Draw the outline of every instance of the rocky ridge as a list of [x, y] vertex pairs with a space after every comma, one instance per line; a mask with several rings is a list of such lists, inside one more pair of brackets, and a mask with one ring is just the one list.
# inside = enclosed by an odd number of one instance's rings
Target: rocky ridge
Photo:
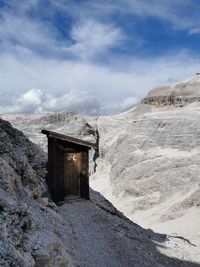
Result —
[[147, 95], [141, 102], [141, 103], [150, 105], [154, 105], [158, 107], [165, 106], [169, 106], [169, 105], [177, 107], [182, 107], [195, 102], [200, 102], [200, 75], [198, 74], [182, 82], [176, 84], [172, 86], [164, 86], [155, 88], [150, 91]]

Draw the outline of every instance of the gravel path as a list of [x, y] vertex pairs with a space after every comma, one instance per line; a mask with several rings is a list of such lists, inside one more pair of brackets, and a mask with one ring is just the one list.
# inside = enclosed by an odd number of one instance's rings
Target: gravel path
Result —
[[[124, 266], [190, 266], [199, 266], [190, 262], [173, 259], [178, 254], [183, 253], [182, 249], [178, 247], [174, 249], [172, 244], [174, 241], [167, 240], [166, 236], [154, 233], [150, 230], [146, 230], [128, 220], [122, 215], [111, 205], [99, 195], [96, 195], [94, 200], [89, 201], [81, 200], [67, 201], [64, 205], [59, 206], [58, 211], [61, 216], [66, 219], [68, 223], [72, 228], [78, 245], [74, 252], [79, 262], [78, 266], [93, 266], [98, 267], [107, 266], [105, 267], [113, 266], [117, 267]], [[168, 256], [162, 254], [158, 247], [162, 247], [162, 246]], [[169, 245], [166, 246], [166, 240]], [[183, 241], [180, 241], [182, 246]]]

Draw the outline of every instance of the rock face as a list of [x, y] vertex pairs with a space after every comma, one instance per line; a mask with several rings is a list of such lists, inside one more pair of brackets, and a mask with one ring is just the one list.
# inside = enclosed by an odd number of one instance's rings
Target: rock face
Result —
[[170, 105], [178, 107], [182, 107], [189, 104], [196, 102], [200, 102], [200, 75], [195, 75], [195, 76], [173, 86], [169, 86], [159, 87], [152, 90], [148, 93], [148, 94], [142, 101], [143, 104], [147, 104], [151, 105], [162, 106]]
[[[188, 239], [196, 244], [200, 244], [200, 236], [198, 232], [200, 221], [200, 138], [200, 130], [199, 126], [200, 110], [199, 105], [171, 108], [171, 104], [154, 108], [154, 104], [149, 103], [147, 104], [142, 103], [136, 109], [126, 113], [114, 116], [100, 117], [98, 120], [98, 127], [100, 138], [100, 157], [97, 163], [98, 167], [91, 184], [103, 194], [119, 209], [132, 220], [143, 226], [157, 231], [175, 235], [180, 235]], [[187, 96], [197, 97], [200, 93], [200, 84], [199, 75], [171, 87], [165, 88], [150, 92], [148, 97], [155, 97], [162, 95], [164, 98], [173, 92], [180, 96]], [[100, 182], [104, 179], [104, 183]]]
[[166, 231], [171, 234], [181, 235], [191, 240], [192, 242], [199, 243], [200, 237], [198, 233], [200, 211], [199, 207], [200, 191], [200, 142], [199, 138], [200, 134], [199, 125], [200, 110], [194, 109], [190, 110], [173, 111], [154, 113], [145, 113], [145, 115], [129, 113], [120, 116], [100, 118], [98, 122], [99, 126], [100, 142], [100, 157], [97, 163], [97, 172], [92, 179], [91, 184], [94, 188], [98, 189], [118, 208], [126, 214], [129, 218], [145, 227], [151, 228], [158, 231]]
[[46, 154], [40, 150], [37, 146], [30, 142], [22, 133], [15, 129], [6, 121], [0, 120], [0, 164], [1, 168], [0, 170], [1, 184], [0, 188], [10, 194], [14, 197], [27, 197], [31, 194], [35, 199], [40, 197], [46, 186], [44, 182], [44, 178], [46, 174]]

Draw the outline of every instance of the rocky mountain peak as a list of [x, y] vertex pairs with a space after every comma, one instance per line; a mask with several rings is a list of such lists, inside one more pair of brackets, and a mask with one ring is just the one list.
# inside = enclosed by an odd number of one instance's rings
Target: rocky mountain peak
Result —
[[146, 104], [160, 107], [165, 106], [169, 106], [182, 107], [195, 102], [198, 103], [200, 102], [200, 75], [196, 73], [196, 75], [191, 77], [186, 80], [179, 82], [174, 85], [170, 86], [164, 86], [153, 88], [141, 102], [143, 103], [141, 104]]

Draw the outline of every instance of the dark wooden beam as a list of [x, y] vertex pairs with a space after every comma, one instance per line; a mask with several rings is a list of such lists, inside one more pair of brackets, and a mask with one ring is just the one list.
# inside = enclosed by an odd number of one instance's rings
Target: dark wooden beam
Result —
[[42, 133], [46, 135], [48, 136], [46, 137], [49, 137], [60, 140], [66, 141], [70, 143], [79, 145], [88, 149], [89, 150], [91, 148], [97, 149], [97, 145], [93, 143], [79, 139], [69, 136], [58, 133], [55, 133], [55, 132], [43, 129], [41, 132]]

